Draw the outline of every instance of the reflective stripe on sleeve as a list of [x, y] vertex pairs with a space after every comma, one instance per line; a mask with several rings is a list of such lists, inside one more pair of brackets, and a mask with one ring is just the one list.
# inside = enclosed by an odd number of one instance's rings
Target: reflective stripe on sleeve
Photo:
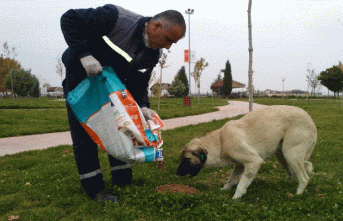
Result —
[[113, 43], [107, 36], [104, 36], [102, 37], [107, 44], [115, 51], [122, 56], [129, 62], [133, 61], [132, 60], [132, 58], [124, 51], [114, 44]]
[[[112, 49], [123, 57], [129, 62], [133, 61], [132, 60], [132, 58], [124, 51], [113, 43], [107, 36], [104, 36], [102, 37], [109, 47], [112, 48]], [[147, 71], [147, 69], [143, 69], [141, 70], [137, 70], [143, 73]]]

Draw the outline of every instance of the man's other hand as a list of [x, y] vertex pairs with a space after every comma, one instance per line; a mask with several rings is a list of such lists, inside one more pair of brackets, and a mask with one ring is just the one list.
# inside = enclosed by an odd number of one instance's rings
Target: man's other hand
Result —
[[83, 66], [86, 71], [88, 77], [97, 75], [98, 74], [102, 72], [102, 67], [99, 61], [92, 56], [93, 55], [89, 55], [87, 56], [80, 59], [80, 60]]

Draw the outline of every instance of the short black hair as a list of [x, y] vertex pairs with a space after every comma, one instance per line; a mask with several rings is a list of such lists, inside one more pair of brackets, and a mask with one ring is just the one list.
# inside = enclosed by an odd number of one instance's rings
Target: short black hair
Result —
[[166, 11], [165, 11], [155, 15], [156, 16], [152, 17], [151, 21], [155, 22], [156, 21], [161, 21], [168, 27], [166, 28], [170, 28], [175, 25], [176, 25], [182, 28], [182, 37], [184, 37], [186, 32], [186, 26], [185, 21], [183, 15], [179, 12], [175, 10], [168, 10]]

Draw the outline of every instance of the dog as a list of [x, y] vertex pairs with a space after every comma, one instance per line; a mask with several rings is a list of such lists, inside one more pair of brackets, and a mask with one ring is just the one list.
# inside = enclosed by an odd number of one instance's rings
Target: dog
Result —
[[227, 190], [236, 185], [238, 186], [232, 199], [241, 198], [246, 192], [248, 187], [252, 182], [255, 176], [263, 163], [274, 154], [285, 169], [287, 173], [287, 180], [291, 180], [294, 173], [298, 179], [299, 183], [297, 194], [302, 194], [309, 183], [309, 176], [313, 171], [312, 163], [308, 161], [316, 144], [317, 138], [317, 129], [312, 119], [308, 113], [302, 109], [297, 107], [282, 105], [275, 105], [256, 110], [249, 113], [238, 120], [233, 120], [229, 121], [221, 128], [204, 135], [204, 136], [191, 140], [181, 152], [180, 156], [181, 162], [176, 171], [177, 175], [193, 177], [197, 175], [202, 168], [211, 166], [218, 167], [228, 166], [231, 162], [235, 165], [228, 179], [227, 183], [221, 190]]

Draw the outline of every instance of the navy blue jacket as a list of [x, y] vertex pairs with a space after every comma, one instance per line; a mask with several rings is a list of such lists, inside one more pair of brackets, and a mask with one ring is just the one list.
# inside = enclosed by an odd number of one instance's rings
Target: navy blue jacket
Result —
[[[70, 10], [63, 14], [61, 18], [61, 28], [68, 47], [62, 56], [62, 60], [66, 67], [66, 78], [63, 83], [65, 92], [67, 93], [76, 87], [87, 75], [79, 59], [90, 54], [100, 62], [102, 66], [111, 66], [134, 98], [140, 107], [150, 107], [148, 96], [148, 83], [153, 69], [156, 65], [161, 55], [161, 50], [153, 50], [146, 47], [143, 41], [143, 34], [145, 23], [151, 18], [141, 16], [121, 7], [112, 5], [107, 5], [97, 8]], [[104, 40], [104, 36], [113, 44], [134, 60], [129, 61], [115, 50]], [[143, 68], [147, 71], [142, 73]]]

